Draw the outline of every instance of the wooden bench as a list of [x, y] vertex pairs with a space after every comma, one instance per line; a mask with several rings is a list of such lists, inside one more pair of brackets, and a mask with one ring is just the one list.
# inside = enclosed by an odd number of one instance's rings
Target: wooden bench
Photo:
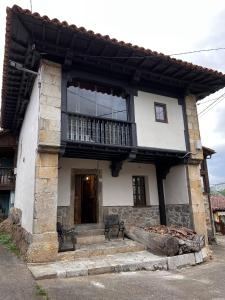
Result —
[[105, 228], [104, 233], [106, 238], [107, 236], [108, 240], [110, 240], [111, 234], [114, 228], [117, 230], [117, 239], [119, 236], [120, 231], [122, 234], [123, 240], [124, 238], [124, 231], [125, 229], [124, 222], [119, 220], [119, 216], [115, 214], [110, 214], [112, 215], [106, 215], [104, 219]]

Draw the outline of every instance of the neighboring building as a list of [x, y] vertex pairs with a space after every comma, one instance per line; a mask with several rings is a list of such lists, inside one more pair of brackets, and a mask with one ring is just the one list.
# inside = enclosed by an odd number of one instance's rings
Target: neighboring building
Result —
[[215, 223], [215, 227], [217, 232], [223, 232], [221, 233], [225, 234], [225, 197], [221, 195], [212, 195], [211, 198], [211, 203], [213, 214], [213, 219]]
[[203, 158], [196, 106], [196, 102], [225, 86], [225, 75], [216, 71], [207, 69], [126, 43], [67, 24], [14, 6], [7, 9], [7, 20], [2, 99], [1, 124], [3, 128], [17, 133], [19, 138], [18, 149], [15, 200], [15, 207], [22, 210], [22, 227], [29, 236], [27, 257], [29, 261], [45, 261], [57, 259], [58, 249], [56, 223], [58, 219], [67, 227], [82, 223], [101, 223], [107, 214], [116, 213], [128, 224], [174, 224], [193, 228], [200, 234], [207, 236], [206, 217], [201, 187], [200, 166]]
[[7, 218], [9, 211], [10, 207], [13, 206], [14, 200], [15, 182], [14, 169], [16, 161], [16, 152], [17, 148], [16, 139], [9, 132], [1, 131], [0, 134], [0, 220]]
[[216, 153], [215, 152], [214, 150], [206, 147], [203, 147], [203, 159], [201, 164], [201, 168], [200, 172], [202, 180], [202, 187], [204, 202], [206, 214], [206, 221], [208, 234], [209, 240], [214, 240], [215, 238], [215, 230], [213, 218], [212, 209], [210, 199], [210, 185], [209, 180], [207, 163], [207, 159], [211, 159], [211, 156]]

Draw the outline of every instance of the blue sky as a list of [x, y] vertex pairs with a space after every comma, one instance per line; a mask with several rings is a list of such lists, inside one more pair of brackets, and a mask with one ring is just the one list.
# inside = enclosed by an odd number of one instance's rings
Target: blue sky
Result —
[[[204, 49], [221, 47], [225, 47], [225, 0], [191, 0], [187, 1], [183, 0], [172, 0], [168, 1], [162, 0], [141, 0], [137, 1], [133, 0], [66, 0], [62, 1], [44, 0], [32, 0], [33, 10], [38, 12], [42, 15], [47, 15], [51, 18], [57, 18], [62, 21], [65, 20], [69, 23], [84, 27], [103, 34], [107, 34], [112, 37], [167, 54], [189, 51], [199, 49]], [[225, 170], [224, 166], [225, 148], [225, 100], [203, 116], [199, 118], [202, 141], [205, 146], [215, 149], [217, 153], [212, 158], [209, 162], [209, 168], [211, 183], [225, 182]], [[215, 52], [211, 52], [179, 56], [179, 58], [210, 68], [216, 69], [225, 73], [225, 51], [219, 51]], [[5, 10], [7, 6], [11, 6], [15, 3], [24, 8], [30, 9], [30, 0], [19, 0], [15, 1], [7, 0], [1, 0], [0, 5], [0, 74], [2, 74], [2, 66], [4, 51], [5, 19]], [[220, 91], [201, 102], [203, 103], [210, 98], [215, 98], [225, 92], [225, 91]], [[200, 113], [210, 102], [197, 106]]]

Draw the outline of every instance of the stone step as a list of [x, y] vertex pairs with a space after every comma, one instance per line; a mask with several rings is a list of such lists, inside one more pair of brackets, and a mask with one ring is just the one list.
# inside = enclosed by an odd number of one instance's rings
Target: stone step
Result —
[[147, 248], [143, 245], [134, 241], [127, 239], [121, 240], [123, 239], [115, 239], [110, 241], [106, 240], [104, 242], [96, 244], [83, 245], [79, 245], [79, 249], [78, 249], [74, 251], [70, 251], [58, 253], [58, 260], [72, 260], [100, 256], [108, 255], [112, 255], [118, 253], [133, 252], [142, 251], [146, 249]]
[[103, 235], [92, 235], [88, 236], [84, 235], [85, 236], [78, 236], [80, 235], [76, 236], [75, 240], [76, 244], [76, 249], [80, 248], [81, 245], [85, 245], [96, 244], [101, 243], [105, 241], [105, 236]]
[[108, 273], [113, 273], [144, 270], [148, 271], [163, 270], [173, 270], [187, 266], [191, 266], [202, 263], [208, 259], [208, 248], [204, 248], [199, 252], [195, 253], [191, 253], [169, 257], [155, 255], [147, 251], [143, 251], [120, 253], [109, 255], [79, 259], [72, 261], [58, 261], [53, 263], [37, 264], [28, 264], [28, 267], [35, 279], [39, 280], [41, 279], [54, 278], [58, 277], [61, 278], [65, 278], [89, 275], [94, 275]]
[[75, 232], [77, 236], [91, 236], [104, 235], [104, 229], [93, 229], [79, 230], [75, 229]]
[[75, 225], [77, 224], [73, 225], [75, 226], [75, 230], [78, 231], [84, 231], [98, 229], [104, 229], [104, 224], [102, 223], [91, 223], [89, 224], [79, 224]]
[[146, 251], [137, 251], [139, 252], [127, 253], [120, 253], [101, 257], [84, 259], [75, 261], [63, 262], [59, 262], [44, 264], [29, 264], [28, 266], [33, 276], [37, 280], [51, 278], [65, 278], [81, 276], [102, 274], [106, 273], [134, 271], [145, 270], [151, 271], [158, 270], [167, 270], [167, 258], [154, 255]]

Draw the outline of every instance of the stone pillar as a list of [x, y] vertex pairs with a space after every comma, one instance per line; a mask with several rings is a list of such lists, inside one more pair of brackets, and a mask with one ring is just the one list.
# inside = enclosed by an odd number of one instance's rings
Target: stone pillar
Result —
[[191, 156], [187, 166], [187, 174], [189, 189], [189, 193], [190, 201], [192, 216], [193, 227], [195, 231], [199, 234], [205, 235], [206, 241], [208, 240], [207, 236], [206, 215], [202, 190], [201, 184], [200, 169], [200, 164], [203, 158], [203, 153], [202, 149], [196, 149], [196, 142], [201, 140], [200, 135], [196, 104], [196, 99], [194, 95], [189, 95], [185, 97], [186, 107], [186, 111], [188, 131]]
[[34, 213], [32, 242], [29, 247], [27, 254], [27, 260], [30, 262], [44, 262], [54, 260], [56, 259], [58, 251], [58, 242], [56, 229], [57, 215], [58, 178], [58, 151], [60, 146], [61, 136], [60, 130], [61, 128], [61, 69], [60, 65], [47, 61], [43, 60], [40, 69], [40, 86], [39, 103], [40, 101], [39, 118], [38, 147], [37, 151], [35, 173], [35, 189], [34, 193], [35, 197], [34, 206]]

